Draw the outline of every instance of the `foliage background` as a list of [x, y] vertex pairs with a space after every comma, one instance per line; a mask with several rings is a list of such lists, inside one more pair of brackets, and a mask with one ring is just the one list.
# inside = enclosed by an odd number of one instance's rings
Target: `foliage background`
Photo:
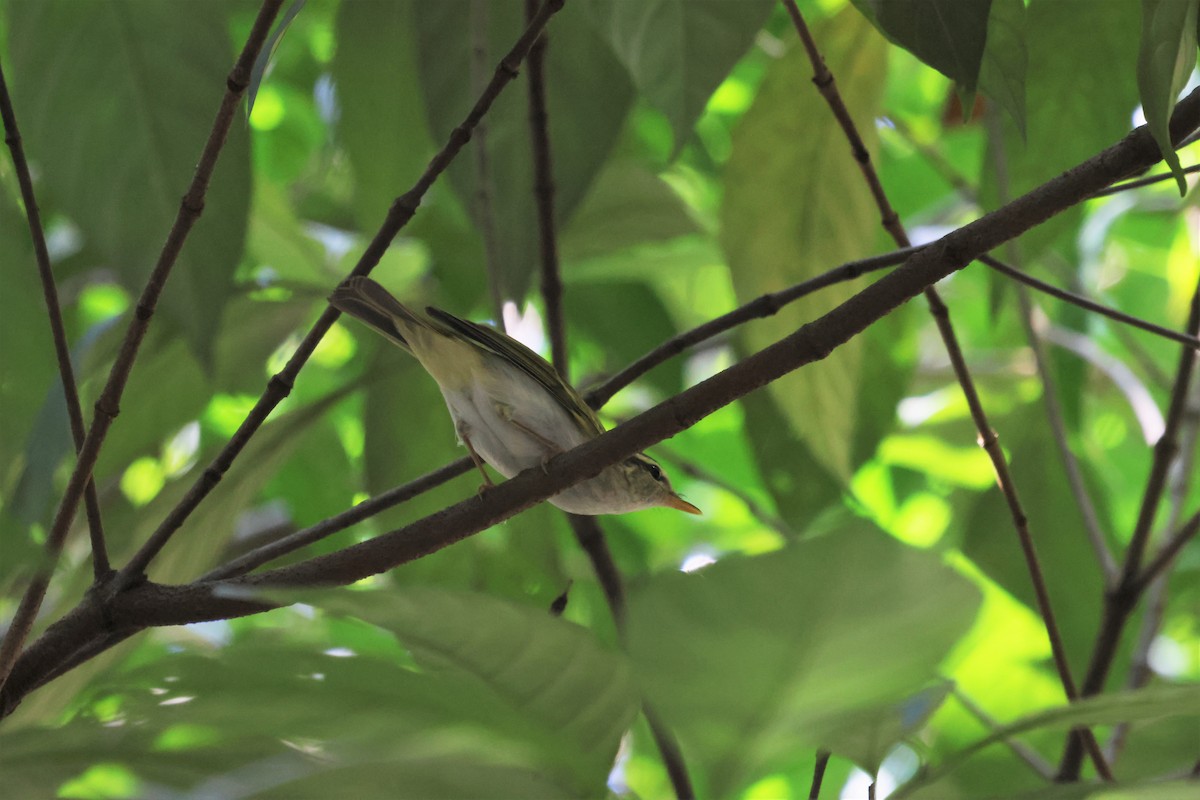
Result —
[[[832, 355], [711, 416], [655, 451], [704, 518], [654, 511], [602, 520], [632, 595], [624, 650], [591, 569], [560, 513], [543, 504], [467, 541], [338, 593], [258, 616], [143, 633], [29, 697], [0, 730], [0, 774], [20, 797], [594, 796], [666, 797], [671, 789], [637, 708], [643, 691], [673, 730], [702, 797], [806, 797], [818, 747], [834, 750], [822, 796], [865, 796], [865, 768], [883, 790], [916, 776], [919, 797], [974, 797], [1045, 789], [1047, 783], [1002, 744], [947, 762], [994, 727], [1065, 701], [1009, 517], [928, 314], [910, 305]], [[572, 377], [585, 388], [671, 336], [756, 297], [891, 247], [840, 131], [809, 81], [811, 69], [782, 6], [759, 0], [570, 1], [549, 26], [547, 85]], [[485, 77], [524, 26], [520, 2], [308, 0], [278, 41], [248, 118], [236, 122], [196, 229], [172, 278], [95, 474], [116, 564], [144, 540], [234, 429], [366, 245], [393, 197], [409, 187], [481, 88], [472, 48], [486, 41]], [[10, 0], [0, 7], [3, 61], [35, 175], [86, 408], [107, 375], [131, 305], [159, 249], [255, 10], [253, 4]], [[983, 36], [963, 22], [950, 40], [978, 57], [982, 104], [964, 121], [973, 94], [881, 35], [889, 3], [800, 3], [904, 223], [919, 242], [964, 223], [1109, 145], [1130, 129], [1139, 101], [1139, 4], [994, 0]], [[151, 567], [152, 580], [181, 583], [263, 540], [316, 522], [460, 456], [439, 394], [417, 365], [353, 323], [338, 323], [235, 469]], [[498, 264], [512, 332], [543, 349], [525, 80], [508, 87], [486, 119], [487, 174], [468, 147], [372, 274], [402, 298], [493, 319], [485, 262]], [[1082, 674], [1100, 619], [1103, 583], [1052, 437], [1014, 289], [976, 263], [940, 286], [1023, 497], [1073, 669]], [[0, 164], [0, 497], [0, 619], [15, 607], [70, 466], [71, 443], [11, 163]], [[1179, 346], [1035, 295], [1063, 418], [1110, 546], [1119, 553], [1135, 521]], [[1033, 274], [1167, 327], [1182, 328], [1198, 274], [1200, 210], [1169, 181], [1084, 203], [1021, 238], [1019, 259]], [[1118, 690], [1147, 658], [1155, 690], [1192, 685], [1200, 674], [1200, 550], [1182, 551], [1152, 629], [1129, 626], [1108, 687]], [[609, 422], [625, 418], [790, 332], [867, 285], [863, 278], [824, 290], [654, 370], [604, 408]], [[1117, 765], [1127, 781], [1185, 775], [1198, 751], [1195, 693], [1136, 695], [1096, 722], [1139, 717]], [[328, 552], [428, 514], [475, 491], [471, 474], [321, 542], [307, 552]], [[1200, 500], [1192, 470], [1200, 393], [1193, 386], [1185, 439], [1158, 530], [1173, 531]], [[86, 536], [78, 530], [55, 577], [45, 622], [73, 606], [89, 584]], [[1063, 720], [1020, 735], [1043, 760], [1058, 760]], [[564, 624], [545, 610], [570, 585]], [[948, 774], [922, 779], [917, 766], [950, 763]], [[945, 67], [892, 28], [893, 39]]]

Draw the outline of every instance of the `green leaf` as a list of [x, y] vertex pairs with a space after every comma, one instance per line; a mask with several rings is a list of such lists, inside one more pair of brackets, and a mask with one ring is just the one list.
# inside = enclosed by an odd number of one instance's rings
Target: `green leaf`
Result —
[[955, 82], [970, 96], [975, 92], [987, 38], [991, 0], [853, 0], [854, 4], [889, 40], [905, 49]]
[[[1068, 487], [1059, 456], [1038, 406], [1031, 406], [1026, 414], [1008, 416], [997, 428], [1011, 434], [1004, 440], [1011, 449], [1011, 469], [1037, 550], [1051, 600], [1073, 670], [1081, 675], [1091, 650], [1096, 610], [1095, 598], [1103, 593], [1103, 582], [1087, 539], [1082, 519]], [[1003, 496], [995, 487], [983, 494], [966, 514], [962, 551], [981, 569], [1017, 599], [1036, 612], [1038, 607], [1026, 564]], [[1102, 529], [1112, 530], [1102, 501], [1097, 507]], [[1103, 495], [1092, 491], [1093, 499], [1102, 499]]]
[[366, 594], [346, 592], [316, 602], [323, 608], [358, 617], [393, 632], [418, 661], [434, 674], [477, 685], [502, 705], [509, 708], [559, 752], [562, 767], [581, 790], [592, 790], [602, 785], [615, 756], [620, 739], [633, 720], [639, 705], [629, 665], [622, 655], [606, 649], [584, 629], [553, 616], [541, 608], [519, 605], [481, 594], [416, 588], [398, 592]]
[[[771, 65], [755, 101], [733, 133], [733, 151], [724, 174], [726, 191], [721, 218], [721, 244], [726, 253], [737, 297], [742, 302], [781, 289], [869, 253], [876, 236], [878, 212], [836, 120], [808, 80], [811, 70], [803, 48], [795, 44], [785, 56]], [[769, 386], [775, 401], [819, 461], [835, 476], [846, 482], [852, 471], [852, 453], [864, 354], [862, 339], [853, 339], [825, 359]], [[846, 12], [815, 32], [851, 114], [871, 150], [875, 147], [874, 125], [885, 66], [886, 47], [858, 15]], [[782, 338], [859, 290], [855, 283], [841, 283], [793, 303], [773, 317], [744, 326], [741, 335], [748, 348], [758, 350]]]
[[601, 173], [567, 229], [563, 231], [559, 241], [563, 261], [580, 260], [608, 255], [639, 244], [666, 241], [673, 238], [699, 232], [699, 227], [681, 198], [656, 174], [629, 158], [611, 162]]
[[943, 681], [919, 692], [890, 707], [880, 707], [856, 714], [848, 714], [834, 725], [823, 741], [823, 748], [837, 755], [851, 760], [868, 774], [876, 775], [886, 755], [900, 742], [923, 726], [940, 706], [951, 691], [952, 683]]
[[[114, 720], [79, 715], [64, 727], [18, 731], [0, 736], [0, 765], [8, 790], [25, 797], [53, 797], [59, 784], [99, 763], [120, 763], [142, 786], [138, 796], [279, 798], [283, 800], [344, 796], [418, 799], [433, 797], [595, 797], [603, 790], [603, 775], [584, 790], [572, 789], [555, 749], [558, 744], [482, 681], [467, 676], [419, 673], [378, 656], [288, 640], [267, 629], [257, 629], [254, 643], [234, 643], [207, 654], [187, 652], [162, 655], [98, 681], [97, 696], [108, 699]], [[291, 610], [276, 612], [275, 623], [302, 630], [304, 622]]]
[[[922, 787], [938, 781], [973, 756], [986, 748], [1030, 731], [1047, 728], [1062, 729], [1081, 726], [1110, 725], [1125, 722], [1147, 721], [1182, 715], [1197, 716], [1200, 712], [1200, 688], [1193, 685], [1159, 686], [1089, 698], [1034, 714], [998, 728], [992, 733], [951, 757], [893, 795], [896, 799], [912, 796]], [[1118, 793], [1109, 800], [1115, 800], [1123, 796]], [[1141, 794], [1133, 794], [1130, 798], [1139, 798]]]
[[[194, 3], [177, 6], [154, 1], [72, 3], [17, 0], [9, 5], [9, 50], [14, 78], [13, 91], [29, 153], [44, 184], [43, 202], [51, 202], [78, 225], [89, 246], [132, 292], [139, 292], [161, 250], [219, 106], [233, 58], [221, 3]], [[204, 211], [177, 262], [162, 298], [161, 311], [174, 328], [183, 332], [191, 349], [207, 364], [221, 311], [232, 290], [232, 277], [242, 253], [250, 191], [248, 139], [244, 122], [235, 120], [208, 192]]]
[[666, 115], [673, 131], [676, 153], [683, 146], [712, 94], [751, 45], [774, 5], [770, 0], [643, 0], [637, 3], [618, 0], [591, 0], [587, 8], [596, 24], [628, 71], [639, 91], [651, 105]]
[[875, 709], [892, 709], [936, 677], [937, 665], [973, 620], [979, 597], [971, 585], [942, 565], [936, 555], [909, 549], [861, 523], [754, 559], [729, 557], [695, 574], [663, 574], [652, 579], [631, 596], [627, 643], [635, 670], [647, 696], [678, 735], [692, 767], [706, 776], [712, 796], [730, 796], [796, 749], [820, 746], [857, 715]]
[[[1132, 3], [1105, 3], [1102, 9], [1087, 0], [1058, 0], [1030, 4], [1026, 11], [1028, 62], [1026, 89], [1027, 107], [1025, 135], [1010, 119], [1002, 119], [1000, 139], [989, 133], [991, 149], [999, 147], [1008, 181], [1007, 198], [1001, 198], [997, 185], [996, 157], [989, 153], [982, 171], [980, 199], [986, 211], [998, 207], [1002, 199], [1016, 198], [1115, 142], [1129, 130], [1131, 112], [1138, 100], [1133, 73], [1127, 66], [1136, 59], [1131, 32], [1139, 23]], [[1020, 238], [1021, 254], [1031, 263], [1062, 236], [1065, 249], [1075, 247], [1075, 231], [1082, 213], [1078, 206], [1034, 228]]]
[[987, 41], [979, 71], [979, 89], [1004, 110], [1024, 140], [1026, 136], [1026, 82], [1029, 56], [1026, 41], [1026, 9], [1022, 0], [992, 0], [987, 35]]
[[380, 224], [393, 198], [406, 191], [418, 179], [434, 151], [417, 80], [417, 61], [412, 4], [399, 2], [359, 2], [341, 3], [336, 19], [337, 35], [343, 46], [337, 47], [332, 64], [341, 110], [337, 130], [354, 171], [354, 199], [356, 215], [361, 225], [370, 232]]
[[[609, 283], [571, 283], [564, 294], [565, 315], [571, 326], [586, 331], [590, 340], [601, 345], [601, 356], [604, 360], [595, 366], [601, 374], [613, 374], [671, 337], [677, 332], [663, 301], [652, 288], [641, 283], [621, 281]], [[682, 388], [683, 359], [673, 359], [648, 373], [645, 379], [669, 397]]]
[[[560, 228], [566, 226], [611, 152], [634, 95], [624, 70], [587, 20], [584, 9], [570, 2], [548, 25], [545, 69], [549, 128], [554, 175], [556, 220]], [[443, 142], [463, 119], [479, 94], [471, 78], [472, 29], [486, 21], [487, 54], [484, 72], [485, 80], [525, 28], [522, 3], [474, 3], [469, 0], [449, 0], [440, 3], [414, 2], [411, 7], [415, 26], [419, 77], [434, 139]], [[506, 86], [485, 119], [489, 166], [487, 178], [505, 297], [522, 300], [537, 261], [537, 226], [534, 207], [526, 82], [524, 74]], [[480, 230], [484, 216], [478, 202], [479, 178], [474, 151], [480, 139], [478, 135], [448, 170], [450, 182]], [[484, 285], [483, 264], [475, 263], [476, 285]], [[487, 20], [474, 18], [483, 9]]]
[[1176, 179], [1182, 197], [1186, 194], [1187, 187], [1178, 156], [1171, 142], [1169, 127], [1170, 116], [1179, 95], [1196, 65], [1197, 37], [1194, 32], [1200, 22], [1200, 0], [1142, 0], [1142, 27], [1137, 70], [1138, 85], [1144, 113], [1149, 127]]

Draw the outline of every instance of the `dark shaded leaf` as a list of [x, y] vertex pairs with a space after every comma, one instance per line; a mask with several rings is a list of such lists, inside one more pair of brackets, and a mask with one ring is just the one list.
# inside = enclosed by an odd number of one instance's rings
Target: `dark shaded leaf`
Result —
[[853, 0], [854, 4], [870, 19], [889, 40], [902, 47], [958, 84], [969, 97], [974, 94], [988, 34], [989, 15], [992, 0]]
[[1179, 159], [1170, 139], [1169, 120], [1177, 99], [1196, 65], [1197, 37], [1193, 32], [1200, 23], [1200, 0], [1142, 0], [1142, 27], [1137, 69], [1138, 87], [1147, 123], [1176, 179], [1181, 196], [1186, 195], [1187, 187]]
[[[90, 247], [133, 293], [139, 292], [161, 250], [219, 106], [233, 57], [220, 3], [195, 3], [178, 6], [149, 0], [133, 2], [15, 2], [9, 5], [9, 49], [14, 75], [13, 92], [20, 109], [28, 151], [44, 180], [45, 194], [80, 227]], [[204, 211], [177, 262], [162, 299], [161, 310], [204, 363], [208, 363], [221, 311], [232, 290], [232, 277], [242, 253], [250, 191], [248, 139], [243, 121], [234, 122], [208, 192]]]
[[682, 147], [711, 95], [750, 46], [774, 6], [771, 0], [643, 0], [637, 3], [618, 0], [590, 0], [587, 10], [631, 76], [640, 93], [669, 120], [674, 136], [676, 153]]
[[1026, 134], [1026, 85], [1029, 55], [1026, 43], [1026, 9], [1022, 0], [992, 0], [987, 32], [987, 40], [979, 72], [979, 89], [1004, 110], [1024, 140]]
[[[570, 4], [549, 23], [546, 68], [548, 114], [554, 171], [556, 219], [560, 227], [565, 227], [609, 155], [634, 95], [624, 70], [587, 20], [583, 7]], [[450, 0], [438, 3], [417, 2], [412, 5], [417, 41], [418, 74], [435, 140], [444, 141], [465, 116], [478, 94], [471, 79], [471, 38], [474, 12], [486, 8], [488, 53], [485, 80], [525, 28], [522, 3], [474, 4], [467, 0]], [[506, 297], [523, 298], [536, 262], [537, 253], [526, 84], [523, 76], [507, 86], [486, 117], [490, 172], [491, 204]], [[448, 178], [477, 226], [482, 229], [478, 199], [479, 178], [472, 154], [466, 151], [450, 166]], [[485, 283], [482, 262], [474, 265], [477, 285]]]

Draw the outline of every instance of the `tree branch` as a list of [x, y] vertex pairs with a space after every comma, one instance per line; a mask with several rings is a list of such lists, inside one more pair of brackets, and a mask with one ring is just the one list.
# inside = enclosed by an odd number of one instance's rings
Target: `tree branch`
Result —
[[[908, 248], [844, 264], [821, 275], [775, 293], [763, 295], [731, 312], [668, 340], [588, 394], [586, 400], [593, 409], [599, 409], [607, 400], [642, 374], [668, 358], [752, 319], [772, 315], [785, 305], [822, 288], [900, 263], [920, 248]], [[217, 580], [244, 574], [284, 555], [309, 545], [417, 496], [469, 471], [474, 467], [469, 458], [464, 457], [384, 493], [368, 499], [344, 512], [246, 553], [236, 559], [205, 574], [200, 580]]]
[[[1197, 351], [1184, 347], [1181, 351], [1163, 433], [1154, 447], [1154, 455], [1134, 530], [1127, 549], [1119, 578], [1106, 587], [1103, 614], [1081, 690], [1084, 697], [1101, 693], [1114, 660], [1124, 628], [1146, 585], [1139, 578], [1142, 573], [1142, 561], [1156, 514], [1166, 483], [1168, 469], [1177, 449], [1177, 437], [1185, 411], [1187, 394], [1197, 359]], [[1082, 758], [1077, 737], [1070, 736], [1059, 766], [1057, 781], [1068, 782], [1078, 780]], [[1194, 336], [1200, 331], [1200, 283], [1192, 296], [1187, 331]], [[1172, 132], [1177, 131], [1180, 115], [1178, 106], [1172, 121]], [[1194, 99], [1198, 91], [1194, 91], [1184, 102]]]
[[990, 255], [983, 255], [978, 260], [995, 270], [1021, 283], [1031, 287], [1043, 293], [1130, 326], [1144, 330], [1166, 339], [1178, 342], [1188, 346], [1195, 350], [1200, 349], [1200, 338], [1163, 327], [1104, 305], [1083, 296], [1064, 290], [1042, 281]]
[[[0, 115], [3, 119], [5, 134], [21, 193], [34, 250], [36, 265], [43, 292], [60, 379], [63, 387], [71, 432], [77, 457], [82, 447], [86, 434], [82, 410], [59, 300], [37, 202], [14, 110], [2, 67], [0, 65]], [[111, 573], [99, 501], [94, 481], [89, 474], [85, 488], [84, 499], [90, 537], [94, 580], [99, 583]]]
[[[297, 375], [341, 313], [332, 306], [328, 306], [300, 343], [283, 369], [269, 380], [267, 388], [222, 450], [192, 486], [184, 497], [117, 576], [116, 590], [125, 588], [142, 577], [147, 566], [198, 505], [219, 482], [232, 463], [278, 403], [289, 394]], [[411, 189], [394, 200], [382, 225], [369, 244], [348, 277], [367, 275], [376, 265], [396, 235], [413, 217], [425, 193], [469, 141], [472, 132], [505, 86], [517, 75], [519, 65], [548, 21], [562, 6], [564, 0], [546, 0], [533, 21], [498, 65], [490, 82], [462, 123], [453, 130], [444, 146], [431, 160], [426, 169]]]
[[[475, 200], [483, 246], [484, 262], [493, 317], [498, 328], [504, 330], [503, 305], [503, 273], [496, 230], [491, 177], [491, 163], [487, 120], [482, 119], [473, 133], [476, 176]], [[471, 61], [471, 93], [479, 95], [485, 87], [487, 66], [489, 62], [488, 43], [489, 24], [488, 0], [472, 0], [470, 7]]]
[[[971, 260], [1090, 196], [1122, 175], [1158, 162], [1161, 155], [1144, 125], [1113, 146], [1007, 204], [911, 255], [905, 264], [789, 336], [597, 438], [549, 461], [547, 473], [535, 468], [495, 487], [483, 498], [471, 498], [403, 528], [335, 553], [278, 569], [229, 581], [172, 586], [144, 583], [102, 601], [92, 595], [55, 624], [24, 653], [15, 668], [13, 682], [0, 693], [0, 713], [9, 713], [39, 677], [106, 628], [105, 617], [117, 627], [171, 625], [251, 614], [271, 605], [247, 593], [253, 587], [346, 583], [378, 573], [454, 543], [676, 433], [740, 397], [828, 353], [935, 282], [966, 266]], [[1200, 90], [1194, 90], [1175, 110], [1176, 127], [1200, 125]]]
[[225, 93], [194, 173], [158, 259], [141, 294], [106, 383], [95, 405], [95, 411], [46, 540], [46, 559], [27, 587], [0, 648], [0, 683], [2, 687], [41, 607], [49, 582], [108, 431], [119, 412], [119, 403], [161, 293], [191, 229], [201, 214], [210, 180], [242, 96], [248, 84], [252, 68], [283, 0], [264, 0], [244, 47], [227, 79]]

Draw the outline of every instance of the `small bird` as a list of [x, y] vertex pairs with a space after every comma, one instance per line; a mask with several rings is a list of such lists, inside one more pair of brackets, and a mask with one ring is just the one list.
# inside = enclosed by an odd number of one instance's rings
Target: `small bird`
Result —
[[[329, 300], [335, 307], [365, 323], [414, 356], [438, 384], [452, 418], [459, 441], [465, 445], [488, 486], [493, 484], [482, 464], [486, 462], [507, 478], [531, 467], [544, 466], [549, 459], [605, 432], [595, 413], [543, 358], [512, 338], [489, 327], [467, 321], [430, 306], [426, 316], [412, 312], [375, 281], [358, 275], [336, 288]], [[654, 460], [639, 453], [548, 499], [563, 511], [584, 515], [618, 514], [662, 505], [697, 515], [703, 512], [674, 492], [664, 472]]]

